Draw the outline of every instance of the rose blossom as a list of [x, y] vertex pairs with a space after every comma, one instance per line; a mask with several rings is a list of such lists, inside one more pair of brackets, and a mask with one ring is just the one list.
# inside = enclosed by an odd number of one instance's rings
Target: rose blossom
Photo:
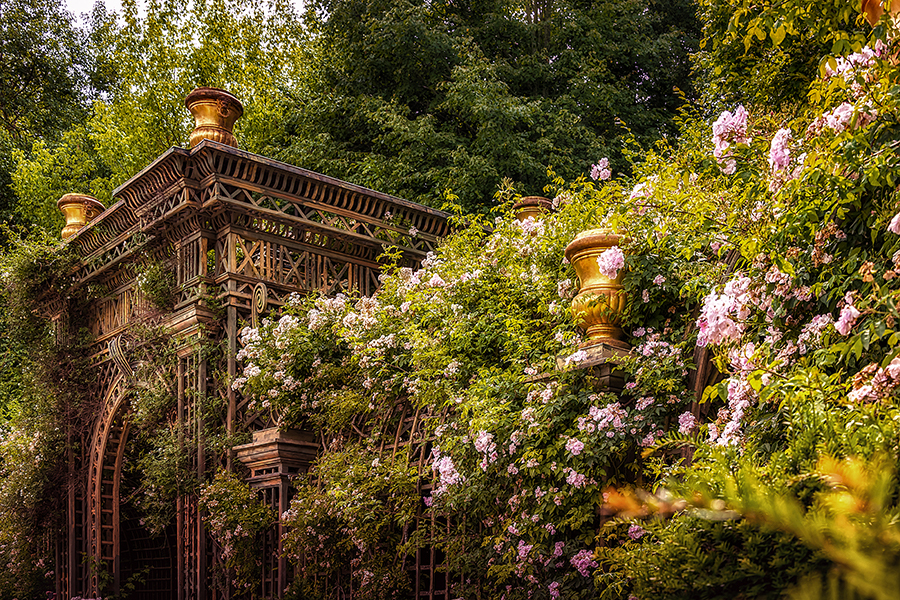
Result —
[[834, 324], [836, 330], [842, 335], [847, 336], [855, 323], [856, 318], [862, 313], [851, 304], [842, 309], [838, 320]]
[[614, 279], [618, 276], [618, 271], [625, 266], [625, 258], [624, 254], [618, 246], [614, 246], [601, 253], [597, 260], [600, 272], [602, 274], [610, 279]]
[[603, 158], [596, 164], [592, 165], [592, 167], [590, 175], [593, 180], [608, 180], [611, 176], [611, 171], [609, 168], [609, 162], [608, 158]]
[[788, 167], [790, 162], [790, 150], [789, 145], [792, 140], [791, 129], [781, 128], [772, 139], [769, 156], [769, 165], [773, 172], [782, 170]]
[[696, 419], [691, 412], [685, 412], [679, 416], [678, 420], [679, 424], [679, 432], [683, 434], [687, 434], [691, 432], [696, 426]]
[[900, 235], [900, 211], [891, 220], [888, 226], [888, 231], [895, 234]]
[[584, 443], [575, 438], [572, 438], [567, 441], [566, 446], [566, 450], [574, 456], [579, 455], [583, 451], [584, 447]]

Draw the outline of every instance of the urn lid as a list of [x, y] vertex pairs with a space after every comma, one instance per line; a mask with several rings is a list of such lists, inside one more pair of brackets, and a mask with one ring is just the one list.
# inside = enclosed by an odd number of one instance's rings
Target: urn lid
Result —
[[512, 206], [513, 210], [516, 210], [527, 207], [539, 207], [545, 210], [551, 210], [553, 205], [551, 200], [549, 198], [538, 196], [524, 196]]
[[58, 200], [57, 205], [59, 209], [72, 204], [83, 204], [86, 208], [95, 210], [99, 213], [104, 211], [105, 207], [100, 201], [93, 197], [85, 194], [73, 193], [67, 193]]
[[[876, 25], [884, 12], [884, 4], [882, 0], [861, 0], [860, 10], [865, 18], [873, 28]], [[900, 12], [900, 0], [892, 0], [888, 5], [888, 12], [893, 18], [896, 13]]]

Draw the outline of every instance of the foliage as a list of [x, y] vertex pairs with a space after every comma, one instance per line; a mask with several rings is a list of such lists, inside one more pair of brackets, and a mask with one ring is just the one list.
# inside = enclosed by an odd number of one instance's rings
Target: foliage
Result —
[[155, 261], [145, 264], [135, 280], [135, 289], [155, 307], [160, 310], [169, 310], [175, 305], [177, 286], [175, 275], [170, 266], [160, 261]]
[[297, 492], [282, 520], [289, 529], [283, 539], [286, 555], [300, 564], [300, 576], [292, 592], [300, 597], [319, 597], [324, 593], [330, 577], [340, 577], [347, 565], [352, 565], [354, 584], [358, 586], [361, 598], [380, 598], [393, 596], [409, 587], [404, 558], [414, 551], [423, 532], [417, 529], [416, 514], [420, 498], [416, 490], [418, 474], [416, 469], [402, 453], [399, 460], [382, 461], [371, 440], [362, 444], [336, 440], [329, 453], [308, 476], [295, 481]]
[[[85, 431], [85, 414], [91, 410], [90, 396], [83, 394], [87, 386], [84, 376], [83, 333], [64, 324], [54, 328], [37, 313], [42, 305], [65, 296], [69, 288], [73, 257], [67, 249], [44, 237], [38, 236], [29, 240], [20, 240], [2, 256], [2, 325], [4, 347], [0, 401], [4, 419], [0, 435], [0, 560], [6, 567], [0, 576], [0, 595], [40, 596], [53, 582], [53, 556], [39, 532], [56, 525], [61, 498], [59, 491], [65, 489], [65, 456], [71, 442]], [[73, 300], [72, 310], [77, 319], [79, 305]]]
[[[679, 297], [678, 291], [695, 277], [719, 273], [708, 244], [714, 231], [717, 196], [671, 186], [673, 192], [647, 205], [645, 196], [626, 196], [618, 182], [600, 186], [581, 179], [568, 186], [556, 179], [558, 212], [540, 221], [510, 219], [503, 210], [489, 228], [485, 217], [469, 217], [417, 271], [389, 266], [374, 298], [293, 298], [282, 317], [242, 331], [243, 376], [236, 381], [257, 407], [267, 408], [282, 426], [318, 427], [335, 442], [321, 455], [309, 485], [303, 483], [285, 521], [300, 548], [312, 546], [313, 564], [333, 570], [347, 569], [372, 597], [387, 597], [404, 588], [395, 571], [419, 544], [433, 544], [446, 552], [452, 572], [464, 575], [474, 589], [500, 597], [507, 585], [524, 578], [528, 585], [506, 595], [557, 592], [574, 598], [593, 594], [589, 573], [594, 529], [601, 523], [595, 509], [607, 485], [641, 479], [640, 448], [652, 444], [693, 399], [684, 382], [690, 348], [681, 342], [695, 296]], [[635, 209], [668, 228], [669, 236], [641, 235], [643, 223], [635, 223], [628, 262], [649, 269], [629, 284], [632, 289], [665, 273], [667, 281], [654, 284], [652, 304], [636, 304], [626, 316], [630, 325], [645, 322], [645, 312], [666, 312], [657, 329], [634, 331], [640, 358], [623, 360], [620, 366], [631, 380], [621, 398], [598, 391], [591, 371], [573, 368], [585, 355], [576, 351], [580, 338], [567, 305], [575, 291], [573, 267], [561, 260], [564, 248], [577, 232], [604, 223], [621, 226]], [[393, 503], [416, 506], [427, 515], [451, 514], [447, 531], [421, 532], [419, 539], [405, 533], [410, 510], [382, 503], [381, 477], [363, 482], [362, 473], [378, 473], [387, 460], [379, 440], [392, 440], [398, 423], [397, 404], [408, 405], [425, 427], [389, 464], [407, 464], [402, 455], [431, 449], [436, 482], [423, 500], [412, 484], [390, 486]], [[314, 589], [316, 579], [310, 563], [300, 561], [303, 589]], [[372, 555], [366, 532], [378, 532], [382, 551]]]
[[83, 35], [74, 25], [71, 17], [58, 0], [19, 1], [9, 0], [0, 5], [0, 53], [4, 58], [0, 66], [0, 77], [5, 83], [0, 94], [0, 219], [8, 223], [16, 203], [11, 177], [15, 165], [11, 155], [30, 146], [33, 140], [56, 140], [60, 133], [82, 120], [87, 99], [87, 85], [90, 57], [84, 51]]
[[729, 597], [768, 598], [781, 596], [783, 591], [792, 587], [810, 571], [810, 567], [824, 566], [825, 558], [811, 550], [793, 536], [753, 522], [726, 517], [716, 520], [708, 512], [681, 517], [669, 523], [654, 519], [635, 524], [627, 520], [604, 529], [610, 543], [597, 551], [601, 568], [595, 576], [600, 598], [626, 598], [629, 589], [637, 597], [653, 594], [668, 598], [725, 598]]
[[548, 165], [567, 178], [574, 178], [602, 156], [612, 156], [616, 168], [628, 168], [616, 138], [630, 130], [643, 142], [675, 133], [672, 118], [684, 97], [693, 95], [688, 54], [695, 49], [699, 30], [691, 2], [545, 2], [526, 5], [498, 0], [462, 3], [397, 0], [323, 0], [308, 4], [305, 23], [315, 36], [311, 42], [310, 71], [289, 105], [287, 130], [276, 151], [283, 160], [437, 207], [446, 188], [452, 189], [468, 212], [484, 212], [502, 177], [512, 178], [520, 192], [536, 193], [543, 186]]
[[200, 498], [201, 507], [207, 512], [203, 520], [210, 528], [211, 534], [221, 547], [224, 560], [223, 568], [235, 590], [238, 597], [247, 596], [258, 579], [263, 558], [259, 551], [262, 535], [277, 519], [271, 508], [265, 505], [254, 490], [249, 487], [238, 475], [220, 469], [211, 481], [203, 486]]
[[70, 16], [59, 3], [52, 0], [33, 2], [5, 1], [0, 9], [0, 50], [5, 58], [2, 64], [2, 76], [6, 84], [0, 92], [0, 120], [7, 133], [15, 138], [22, 138], [34, 132], [58, 131], [61, 125], [78, 119], [70, 113], [78, 108], [85, 67], [81, 41]]
[[148, 4], [146, 15], [141, 15], [134, 0], [123, 2], [123, 20], [97, 4], [89, 18], [84, 47], [93, 61], [90, 80], [100, 91], [84, 119], [64, 129], [58, 140], [36, 140], [31, 148], [16, 155], [12, 180], [18, 199], [18, 213], [23, 222], [55, 232], [62, 226], [62, 219], [54, 204], [64, 192], [90, 193], [108, 206], [112, 191], [170, 147], [186, 145], [193, 120], [182, 101], [195, 86], [223, 87], [237, 96], [244, 104], [244, 114], [235, 127], [240, 146], [259, 152], [279, 128], [283, 95], [295, 85], [303, 65], [303, 34], [290, 3], [279, 0], [260, 2], [166, 0]]
[[204, 341], [198, 343], [170, 333], [166, 328], [135, 324], [129, 330], [131, 345], [130, 353], [137, 366], [129, 384], [129, 414], [132, 424], [132, 489], [127, 500], [133, 504], [141, 514], [144, 525], [154, 534], [159, 534], [175, 522], [179, 498], [198, 494], [211, 475], [204, 462], [200, 469], [197, 465], [199, 451], [220, 454], [238, 443], [239, 439], [227, 435], [222, 425], [224, 406], [218, 394], [206, 395], [187, 390], [184, 399], [185, 407], [179, 415], [177, 381], [170, 374], [178, 372], [178, 355], [187, 348], [215, 366], [221, 357], [221, 349], [214, 342]]
[[[708, 436], [680, 439], [673, 434], [663, 443], [693, 446], [693, 463], [668, 470], [670, 488], [711, 517], [733, 519], [739, 516], [767, 531], [781, 530], [817, 553], [809, 574], [791, 594], [803, 598], [828, 594], [842, 597], [887, 598], [896, 593], [896, 492], [897, 410], [894, 377], [897, 371], [894, 256], [898, 248], [894, 186], [897, 72], [892, 34], [850, 54], [823, 60], [823, 71], [810, 88], [812, 116], [785, 122], [751, 111], [749, 144], [730, 141], [718, 165], [741, 185], [741, 196], [758, 224], [748, 235], [730, 238], [742, 255], [725, 288], [712, 287], [697, 322], [727, 379], [705, 391], [711, 421], [702, 428]], [[652, 555], [654, 563], [668, 555], [663, 545], [642, 545], [639, 551], [606, 554], [616, 586], [638, 596], [659, 590], [656, 581], [633, 575]], [[684, 545], [696, 534], [684, 532], [681, 516], [662, 526], [665, 537]], [[704, 564], [692, 559], [688, 567]]]

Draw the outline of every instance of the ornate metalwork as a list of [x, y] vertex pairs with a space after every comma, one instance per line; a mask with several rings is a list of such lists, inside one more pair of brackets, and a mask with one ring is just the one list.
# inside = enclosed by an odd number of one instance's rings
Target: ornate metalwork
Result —
[[268, 290], [265, 284], [261, 282], [255, 285], [253, 289], [252, 304], [252, 317], [251, 319], [252, 327], [257, 328], [259, 327], [259, 316], [265, 313], [268, 308]]
[[58, 208], [63, 212], [67, 223], [60, 233], [63, 239], [67, 239], [76, 233], [105, 209], [102, 203], [93, 197], [81, 194], [66, 194], [60, 198], [57, 204]]
[[129, 379], [135, 374], [126, 356], [122, 344], [123, 334], [118, 335], [109, 339], [108, 343], [109, 355], [116, 366], [124, 378]]
[[[197, 400], [222, 403], [222, 426], [228, 432], [261, 430], [271, 425], [268, 414], [251, 412], [245, 399], [228, 385], [238, 370], [239, 329], [268, 312], [278, 312], [293, 292], [374, 294], [379, 285], [379, 256], [387, 245], [402, 249], [401, 265], [415, 267], [449, 230], [445, 213], [204, 139], [191, 149], [172, 148], [114, 192], [115, 204], [69, 238], [68, 243], [82, 258], [74, 274], [75, 286], [107, 290], [89, 306], [86, 324], [95, 340], [90, 357], [96, 376], [95, 398], [100, 399], [92, 428], [80, 444], [71, 444], [67, 530], [58, 542], [57, 587], [58, 597], [97, 595], [100, 573], [107, 570], [116, 589], [141, 560], [153, 565], [146, 588], [133, 591], [134, 597], [215, 600], [230, 598], [231, 590], [218, 586], [211, 575], [221, 554], [206, 534], [196, 496], [180, 498], [171, 531], [151, 535], [120, 501], [127, 482], [122, 480], [123, 464], [128, 461], [131, 386], [138, 385], [129, 359], [128, 328], [148, 322], [164, 327], [179, 339], [178, 373], [160, 373], [178, 398], [177, 419], [180, 429], [197, 441], [209, 423]], [[418, 434], [424, 416], [398, 406], [395, 416], [397, 436], [383, 447], [385, 455], [415, 462], [427, 473], [427, 442]], [[173, 310], [161, 314], [135, 291], [135, 278], [146, 261], [161, 262], [172, 270], [177, 287]], [[420, 597], [448, 597], [434, 570], [441, 557], [423, 553], [409, 567]], [[290, 574], [277, 556], [277, 531], [273, 530], [266, 559], [266, 594], [274, 598], [283, 591]], [[217, 456], [198, 444], [190, 462], [199, 475], [218, 466], [235, 467], [234, 452]], [[278, 484], [259, 487], [272, 506], [287, 506], [289, 479], [279, 476]], [[62, 335], [69, 320], [64, 302], [46, 308]], [[227, 350], [217, 362], [199, 349], [206, 342]]]

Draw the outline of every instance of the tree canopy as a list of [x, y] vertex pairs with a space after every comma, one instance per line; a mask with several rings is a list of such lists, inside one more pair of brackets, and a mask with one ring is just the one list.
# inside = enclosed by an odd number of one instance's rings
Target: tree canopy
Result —
[[[149, 3], [142, 17], [133, 1], [126, 1], [121, 16], [97, 6], [80, 30], [53, 0], [16, 10], [30, 14], [34, 29], [8, 36], [6, 43], [18, 57], [29, 54], [21, 46], [33, 38], [54, 40], [34, 47], [35, 65], [23, 63], [16, 79], [31, 76], [30, 92], [0, 97], [0, 114], [18, 143], [8, 170], [16, 197], [11, 199], [19, 223], [56, 230], [60, 222], [52, 202], [64, 193], [78, 190], [108, 201], [111, 190], [172, 145], [185, 144], [190, 122], [181, 100], [192, 88], [206, 85], [230, 90], [246, 105], [245, 115], [237, 124], [241, 146], [298, 165], [438, 207], [446, 190], [454, 190], [467, 210], [485, 210], [502, 178], [510, 178], [524, 191], [540, 192], [549, 166], [568, 177], [577, 176], [605, 156], [625, 168], [621, 135], [633, 135], [644, 145], [677, 132], [673, 119], [680, 104], [694, 97], [690, 53], [696, 49], [700, 31], [692, 2], [550, 2], [525, 5], [502, 1], [428, 3], [390, 0], [321, 2], [308, 4], [302, 19], [286, 1], [261, 2], [163, 0]], [[8, 11], [13, 22], [26, 17]]]
[[444, 190], [453, 190], [467, 210], [484, 210], [502, 177], [511, 178], [522, 192], [539, 192], [546, 183], [548, 166], [567, 177], [577, 177], [603, 156], [612, 156], [614, 165], [624, 165], [619, 137], [631, 133], [644, 143], [675, 134], [674, 117], [678, 107], [693, 96], [690, 56], [700, 34], [692, 2], [538, 2], [526, 4], [496, 0], [464, 2], [411, 2], [407, 0], [325, 1], [310, 3], [304, 21], [315, 34], [310, 76], [289, 109], [287, 127], [276, 154], [285, 160], [428, 204], [439, 203]]
[[84, 35], [74, 26], [71, 16], [54, 0], [25, 1], [11, 0], [0, 3], [0, 76], [4, 84], [0, 88], [0, 220], [9, 221], [16, 203], [16, 196], [12, 186], [11, 174], [15, 167], [14, 152], [29, 147], [36, 138], [55, 142], [61, 133], [83, 118], [88, 89], [87, 84], [90, 58], [83, 45]]
[[289, 1], [260, 2], [163, 0], [149, 3], [146, 15], [140, 15], [134, 0], [125, 0], [122, 16], [108, 12], [99, 3], [89, 17], [83, 50], [92, 59], [87, 84], [92, 100], [82, 106], [83, 118], [71, 122], [53, 139], [35, 138], [31, 146], [17, 153], [12, 177], [17, 199], [17, 215], [23, 223], [56, 232], [63, 222], [54, 202], [66, 192], [89, 193], [107, 204], [114, 189], [171, 146], [185, 145], [193, 123], [182, 101], [194, 87], [207, 86], [228, 89], [239, 97], [246, 108], [237, 130], [242, 147], [258, 153], [281, 126], [285, 96], [303, 71], [306, 36]]

